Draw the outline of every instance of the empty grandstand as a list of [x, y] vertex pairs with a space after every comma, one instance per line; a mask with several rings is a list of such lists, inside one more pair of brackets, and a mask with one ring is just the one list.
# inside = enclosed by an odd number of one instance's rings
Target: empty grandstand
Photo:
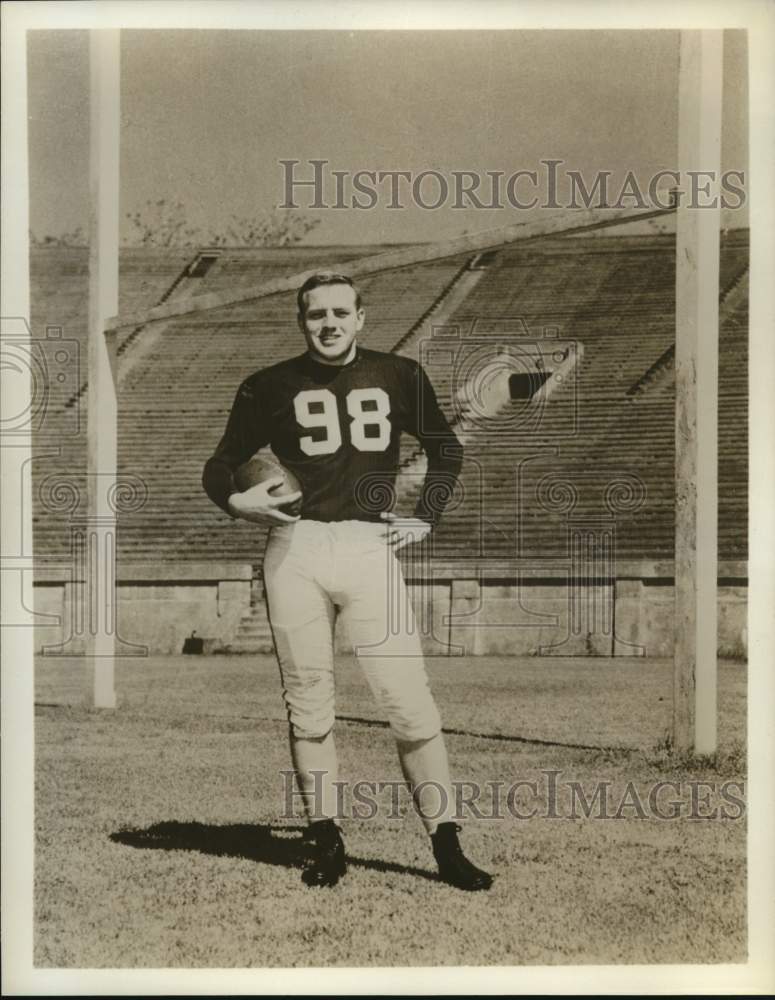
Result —
[[[674, 537], [674, 433], [675, 237], [656, 235], [559, 237], [402, 267], [366, 276], [360, 282], [368, 315], [361, 342], [382, 351], [397, 351], [422, 360], [467, 448], [460, 489], [428, 552], [405, 554], [430, 652], [513, 652], [666, 655], [672, 650], [672, 565]], [[178, 651], [193, 628], [214, 648], [255, 649], [269, 640], [262, 618], [260, 575], [263, 529], [222, 516], [200, 490], [201, 468], [223, 430], [236, 387], [246, 374], [304, 349], [296, 324], [294, 294], [287, 292], [125, 330], [118, 343], [119, 471], [130, 499], [120, 517], [118, 541], [119, 629], [123, 638], [161, 652]], [[88, 283], [86, 250], [56, 248], [35, 250], [32, 257], [33, 327], [47, 381], [41, 388], [47, 412], [34, 441], [34, 531], [39, 609], [52, 617], [39, 630], [39, 647], [72, 648], [73, 528], [86, 510], [85, 362]], [[721, 250], [719, 467], [720, 649], [743, 655], [747, 520], [747, 231], [725, 233]], [[205, 292], [233, 291], [304, 269], [371, 255], [383, 247], [296, 247], [279, 249], [125, 250], [120, 257], [120, 313]], [[404, 451], [408, 485], [422, 472], [411, 440]]]

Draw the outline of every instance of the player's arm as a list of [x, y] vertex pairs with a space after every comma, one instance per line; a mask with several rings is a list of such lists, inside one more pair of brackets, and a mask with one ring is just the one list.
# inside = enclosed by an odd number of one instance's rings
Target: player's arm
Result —
[[427, 457], [427, 470], [415, 511], [415, 516], [433, 526], [437, 524], [451, 500], [463, 461], [463, 447], [448, 422], [438, 403], [434, 389], [422, 367], [418, 365], [415, 371], [415, 397], [417, 409], [414, 418], [414, 427], [409, 430], [420, 442]]
[[404, 429], [418, 439], [427, 457], [427, 470], [412, 519], [398, 518], [395, 514], [386, 513], [381, 516], [388, 524], [388, 543], [397, 548], [422, 539], [438, 523], [452, 496], [462, 466], [463, 448], [439, 406], [433, 387], [421, 366], [417, 365], [413, 368], [408, 424]]
[[240, 385], [233, 403], [224, 433], [214, 453], [205, 464], [202, 479], [203, 488], [211, 500], [225, 512], [235, 516], [229, 509], [229, 498], [237, 492], [234, 479], [236, 469], [269, 441], [263, 431], [254, 390], [248, 379]]
[[285, 513], [280, 507], [297, 499], [297, 495], [272, 496], [270, 492], [283, 479], [270, 479], [243, 492], [238, 492], [234, 479], [235, 470], [269, 442], [254, 387], [246, 380], [239, 388], [232, 407], [224, 434], [212, 457], [205, 464], [202, 481], [205, 491], [212, 501], [232, 517], [269, 525], [292, 522], [298, 519]]

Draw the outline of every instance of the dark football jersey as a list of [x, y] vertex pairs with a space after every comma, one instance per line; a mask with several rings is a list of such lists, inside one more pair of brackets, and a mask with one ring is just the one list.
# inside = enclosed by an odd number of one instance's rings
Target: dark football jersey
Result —
[[205, 467], [202, 484], [212, 500], [228, 512], [228, 497], [235, 492], [233, 472], [259, 449], [269, 445], [279, 462], [297, 476], [303, 492], [301, 518], [323, 521], [356, 520], [377, 521], [392, 506], [402, 431], [417, 438], [426, 453], [429, 465], [415, 514], [429, 522], [436, 521], [449, 501], [462, 462], [462, 448], [438, 405], [433, 388], [421, 367], [410, 358], [358, 348], [354, 359], [345, 366], [322, 365], [306, 353], [252, 374], [239, 387], [222, 440]]

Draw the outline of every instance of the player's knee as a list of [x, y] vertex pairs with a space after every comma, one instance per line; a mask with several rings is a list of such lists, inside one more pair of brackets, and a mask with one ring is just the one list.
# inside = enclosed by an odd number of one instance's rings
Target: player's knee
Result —
[[435, 737], [441, 732], [441, 719], [436, 705], [432, 703], [423, 710], [415, 712], [392, 712], [389, 718], [391, 729], [396, 740], [403, 743], [411, 743], [426, 742]]
[[287, 698], [286, 700], [292, 732], [295, 738], [322, 741], [334, 727], [335, 717], [333, 700], [307, 702], [300, 700]]
[[[413, 742], [431, 739], [441, 731], [441, 716], [428, 684], [424, 671], [415, 669], [409, 671], [397, 668], [392, 671], [386, 669], [381, 676], [371, 677], [372, 689], [382, 714], [389, 722], [395, 738], [402, 741]], [[400, 661], [396, 667], [404, 667], [407, 661]]]
[[299, 739], [323, 740], [333, 728], [335, 716], [333, 688], [330, 677], [323, 673], [311, 673], [306, 676], [291, 679], [286, 677], [286, 686], [284, 690], [284, 698], [293, 735]]
[[405, 739], [395, 734], [396, 743], [400, 751], [411, 752], [422, 748], [435, 741], [443, 738], [441, 728], [438, 731], [429, 737], [424, 736], [419, 738]]
[[401, 743], [418, 744], [426, 743], [441, 733], [441, 726], [436, 726], [418, 725], [410, 727], [402, 724], [396, 725], [391, 723], [391, 728], [396, 740]]
[[301, 741], [322, 744], [328, 737], [333, 729], [333, 720], [324, 733], [318, 731], [321, 727], [313, 724], [313, 728], [306, 727], [304, 722], [300, 723], [291, 719], [290, 724], [290, 732], [291, 738], [295, 741]]

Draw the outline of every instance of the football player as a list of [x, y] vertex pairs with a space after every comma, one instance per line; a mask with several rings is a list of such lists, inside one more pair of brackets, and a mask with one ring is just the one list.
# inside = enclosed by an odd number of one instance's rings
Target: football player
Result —
[[[297, 292], [298, 324], [307, 344], [305, 353], [251, 374], [239, 387], [222, 440], [204, 468], [203, 485], [211, 499], [233, 517], [271, 526], [263, 566], [266, 599], [290, 726], [291, 753], [298, 786], [305, 805], [315, 857], [302, 876], [309, 886], [334, 886], [346, 870], [345, 852], [337, 819], [337, 758], [334, 740], [334, 624], [338, 613], [345, 617], [350, 639], [377, 703], [392, 727], [404, 776], [412, 789], [415, 805], [429, 834], [442, 881], [467, 890], [489, 889], [493, 878], [464, 857], [453, 818], [455, 806], [439, 712], [430, 691], [420, 644], [396, 551], [427, 536], [448, 503], [462, 463], [462, 448], [441, 411], [428, 378], [417, 363], [405, 357], [365, 349], [356, 342], [366, 317], [359, 293], [348, 276], [328, 272], [312, 275]], [[398, 518], [392, 511], [401, 432], [417, 437], [427, 455], [427, 472], [413, 518]], [[301, 484], [301, 492], [278, 497], [271, 494], [282, 479], [272, 478], [239, 492], [235, 486], [234, 470], [266, 445]], [[282, 509], [296, 501], [301, 503], [300, 515]]]

